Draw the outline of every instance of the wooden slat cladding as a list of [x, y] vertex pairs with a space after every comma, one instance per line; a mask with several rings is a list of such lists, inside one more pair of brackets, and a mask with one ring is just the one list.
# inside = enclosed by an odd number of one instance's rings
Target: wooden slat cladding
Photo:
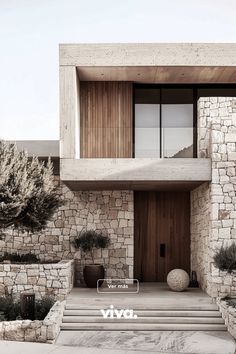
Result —
[[[141, 281], [158, 281], [165, 282], [168, 272], [175, 268], [181, 268], [189, 272], [190, 270], [190, 197], [189, 192], [156, 192], [135, 192], [134, 197], [134, 228], [135, 234], [134, 238], [135, 252], [134, 267], [135, 277]], [[164, 249], [164, 254], [160, 254], [162, 246]]]
[[128, 158], [132, 157], [132, 152], [133, 144], [132, 140], [133, 134], [133, 103], [132, 82], [80, 82], [80, 158]]

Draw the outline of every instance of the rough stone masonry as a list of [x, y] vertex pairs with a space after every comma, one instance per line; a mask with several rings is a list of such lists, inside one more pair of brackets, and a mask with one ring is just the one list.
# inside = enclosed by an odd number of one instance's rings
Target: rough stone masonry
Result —
[[49, 222], [46, 230], [36, 234], [19, 234], [15, 231], [11, 229], [7, 231], [5, 238], [0, 243], [0, 251], [19, 252], [25, 253], [31, 252], [37, 255], [41, 261], [45, 261], [67, 259], [71, 259], [75, 258], [76, 272], [76, 282], [79, 283], [83, 282], [82, 270], [84, 264], [91, 262], [90, 256], [83, 254], [75, 249], [73, 245], [74, 238], [79, 235], [79, 232], [84, 229], [95, 229], [105, 231], [110, 237], [111, 243], [108, 249], [99, 250], [94, 250], [94, 262], [105, 265], [106, 271], [106, 276], [113, 278], [133, 278], [133, 221], [134, 217], [133, 210], [133, 191], [89, 191], [75, 192], [70, 190], [61, 182], [60, 187], [65, 203], [54, 216], [53, 221]]
[[74, 260], [63, 260], [57, 263], [43, 264], [0, 264], [0, 295], [11, 295], [15, 297], [19, 297], [21, 292], [34, 292], [37, 299], [46, 296], [52, 296], [59, 300], [64, 300], [70, 292], [73, 286], [74, 281]]
[[236, 295], [236, 275], [231, 275], [216, 269], [213, 263], [213, 257], [216, 251], [222, 246], [229, 245], [236, 240], [236, 175], [235, 171], [236, 163], [236, 98], [216, 97], [199, 98], [198, 107], [198, 158], [210, 157], [212, 160], [212, 181], [209, 185], [207, 184], [202, 185], [191, 193], [191, 241], [192, 269], [196, 270], [202, 287], [213, 297], [223, 296], [229, 294]]

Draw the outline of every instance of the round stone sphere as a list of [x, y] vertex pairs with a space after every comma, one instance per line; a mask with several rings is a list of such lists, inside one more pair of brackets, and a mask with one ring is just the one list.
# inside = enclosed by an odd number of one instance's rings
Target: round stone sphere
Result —
[[171, 290], [176, 291], [182, 291], [186, 290], [188, 286], [190, 281], [189, 276], [187, 272], [181, 269], [174, 269], [169, 272], [167, 276], [167, 283]]

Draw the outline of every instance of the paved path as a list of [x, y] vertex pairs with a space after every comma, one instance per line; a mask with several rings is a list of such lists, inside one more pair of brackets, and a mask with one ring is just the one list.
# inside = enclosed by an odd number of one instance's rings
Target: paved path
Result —
[[234, 339], [226, 332], [163, 332], [92, 332], [72, 332], [68, 331], [60, 334], [56, 345], [35, 343], [0, 341], [0, 353], [3, 354], [104, 354], [132, 354], [134, 353], [143, 354], [153, 353], [160, 354], [235, 354], [236, 347]]
[[176, 331], [166, 331], [162, 332], [156, 331], [155, 332], [149, 331], [86, 331], [62, 331], [58, 337], [57, 344], [70, 346], [73, 347], [82, 347], [110, 349], [112, 354], [113, 352], [112, 348], [119, 350], [126, 350], [129, 354], [133, 350], [139, 353], [150, 353], [193, 354], [234, 354], [236, 349], [235, 341], [228, 332], [218, 332], [212, 331], [208, 332]]
[[[15, 342], [1, 341], [0, 339], [0, 353], [3, 354], [104, 354], [124, 354], [128, 353], [129, 354], [138, 353], [135, 351], [118, 350], [90, 348], [76, 347], [67, 347], [50, 344], [33, 343], [19, 342]], [[141, 353], [143, 352], [138, 352]], [[144, 352], [147, 353], [149, 352]]]
[[[104, 354], [133, 354], [138, 352], [136, 351], [129, 351], [123, 350], [107, 349], [88, 348], [84, 347], [74, 347], [62, 346], [47, 344], [34, 343], [24, 342], [18, 342], [0, 341], [0, 353], [3, 354]], [[144, 353], [140, 351], [139, 351], [138, 353]], [[148, 354], [147, 350], [144, 352]]]

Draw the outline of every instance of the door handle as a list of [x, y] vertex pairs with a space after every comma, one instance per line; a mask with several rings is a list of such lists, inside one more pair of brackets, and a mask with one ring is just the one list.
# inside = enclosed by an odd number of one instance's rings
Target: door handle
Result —
[[165, 251], [166, 249], [165, 244], [160, 244], [160, 257], [165, 257]]

